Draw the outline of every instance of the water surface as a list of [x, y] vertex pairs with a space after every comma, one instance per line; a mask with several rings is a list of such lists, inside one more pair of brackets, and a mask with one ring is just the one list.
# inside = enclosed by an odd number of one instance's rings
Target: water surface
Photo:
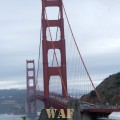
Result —
[[[13, 115], [1, 114], [0, 116], [0, 120], [23, 120], [21, 117], [25, 116], [23, 115]], [[28, 118], [25, 120], [38, 120], [38, 118]]]

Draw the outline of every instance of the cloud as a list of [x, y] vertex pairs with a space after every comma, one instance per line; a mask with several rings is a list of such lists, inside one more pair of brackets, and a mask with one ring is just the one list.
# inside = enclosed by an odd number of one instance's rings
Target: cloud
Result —
[[[120, 9], [120, 1], [118, 0], [112, 1], [114, 0], [78, 0], [74, 1], [64, 0], [64, 4], [76, 39], [82, 55], [85, 61], [87, 67], [90, 73], [94, 80], [101, 80], [106, 77], [110, 74], [120, 71], [119, 67], [120, 63], [119, 64], [120, 58], [119, 56], [120, 52], [120, 13], [119, 15]], [[10, 0], [1, 1], [0, 8], [0, 34], [1, 32], [0, 39], [0, 81], [6, 81], [9, 87], [11, 83], [17, 87], [16, 84], [22, 81], [22, 84], [25, 84], [25, 67], [26, 67], [25, 63], [26, 59], [35, 59], [37, 65], [38, 52], [39, 48], [40, 34], [40, 28], [41, 20], [40, 22], [41, 14], [41, 1], [39, 0], [31, 1], [33, 0], [24, 0], [18, 1], [14, 0], [8, 1]], [[78, 53], [76, 53], [75, 47], [72, 40], [68, 26], [66, 23], [66, 19], [64, 19], [65, 24], [66, 42], [66, 46], [68, 46], [67, 51], [68, 52], [67, 57], [67, 63], [70, 64], [74, 61], [78, 62]], [[57, 11], [53, 10], [51, 16]], [[42, 68], [42, 60], [40, 66], [40, 71]], [[69, 69], [72, 69], [72, 66], [70, 66]], [[72, 59], [76, 57], [76, 60]], [[40, 72], [40, 77], [42, 76]]]
[[[26, 88], [26, 84], [25, 83], [27, 82], [20, 81], [20, 78], [19, 80], [17, 76], [17, 79], [11, 78], [13, 79], [7, 79], [4, 81], [0, 81], [0, 89], [10, 89], [14, 88], [21, 89], [25, 89]], [[22, 77], [22, 79], [23, 79], [23, 78]]]

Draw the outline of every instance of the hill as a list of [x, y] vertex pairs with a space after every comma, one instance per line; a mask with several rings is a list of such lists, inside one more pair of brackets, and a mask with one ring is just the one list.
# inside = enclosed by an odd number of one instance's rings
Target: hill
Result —
[[25, 90], [11, 89], [7, 90], [0, 90], [0, 114], [24, 114], [25, 112]]
[[[18, 115], [25, 114], [25, 105], [26, 107], [25, 103], [26, 95], [26, 90], [24, 89], [18, 90], [20, 89], [12, 89], [6, 90], [7, 89], [3, 90], [0, 90], [0, 114], [16, 114]], [[40, 111], [41, 111], [41, 108], [42, 110], [44, 106], [43, 102], [39, 101], [37, 101], [37, 110]]]
[[[103, 103], [107, 103], [112, 105], [116, 105], [116, 104], [118, 100], [118, 104], [120, 104], [120, 95], [119, 97], [120, 91], [120, 72], [112, 75], [111, 75], [100, 83], [96, 88], [97, 92], [98, 92], [101, 99]], [[81, 97], [81, 100], [88, 102], [94, 103], [99, 102], [99, 101], [94, 90], [89, 93]]]

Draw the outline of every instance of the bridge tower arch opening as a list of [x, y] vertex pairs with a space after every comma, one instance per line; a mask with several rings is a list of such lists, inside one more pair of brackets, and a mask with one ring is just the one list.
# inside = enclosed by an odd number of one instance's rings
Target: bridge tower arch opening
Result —
[[49, 86], [49, 93], [51, 93], [51, 95], [56, 96], [53, 94], [57, 93], [59, 95], [63, 94], [62, 93], [62, 85], [60, 76], [52, 76], [50, 77]]
[[[59, 66], [57, 65], [61, 66], [61, 54], [59, 49], [54, 49], [56, 50], [50, 49], [48, 51], [48, 66], [51, 67], [57, 67]], [[56, 59], [54, 53], [55, 52], [56, 52], [56, 56], [58, 61], [58, 65], [57, 64]]]
[[[63, 7], [62, 0], [42, 0], [42, 39], [43, 63], [43, 72], [44, 88], [44, 95], [47, 99], [49, 96], [49, 87], [50, 77], [53, 76], [60, 76], [62, 85], [62, 93], [63, 97], [67, 98], [67, 83], [66, 66], [66, 54], [65, 45], [64, 28], [63, 11]], [[54, 67], [48, 65], [48, 53], [49, 49], [53, 49], [55, 52], [55, 49], [59, 49], [61, 57], [61, 65], [59, 65], [57, 64], [57, 67], [52, 66]], [[50, 7], [56, 8], [56, 6], [59, 10], [58, 14], [59, 18], [57, 20], [55, 19], [49, 20], [47, 13], [46, 8], [52, 8]], [[56, 39], [51, 37], [52, 34], [50, 32], [53, 32], [49, 29], [52, 27], [58, 27], [60, 32], [60, 40], [53, 40]], [[47, 31], [48, 29], [50, 34], [50, 40], [47, 40]], [[57, 60], [55, 61], [57, 62]]]

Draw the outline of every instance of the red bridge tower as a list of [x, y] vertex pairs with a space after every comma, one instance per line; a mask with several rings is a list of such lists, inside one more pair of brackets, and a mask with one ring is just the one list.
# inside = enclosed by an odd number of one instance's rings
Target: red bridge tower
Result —
[[[44, 95], [46, 98], [49, 97], [49, 81], [51, 76], [60, 76], [62, 85], [62, 93], [63, 97], [67, 97], [67, 83], [66, 66], [66, 54], [65, 45], [64, 30], [63, 13], [63, 11], [62, 0], [42, 0], [42, 40], [43, 56], [43, 72], [44, 78], [43, 76], [44, 84]], [[55, 55], [55, 50], [58, 49], [60, 50], [61, 61], [61, 65], [54, 67], [48, 66], [48, 50], [50, 50], [51, 48], [54, 52]], [[47, 35], [46, 32], [48, 28], [50, 33], [50, 27], [58, 27], [60, 30], [60, 36], [61, 36], [60, 40], [57, 41], [55, 40], [48, 41], [47, 39]], [[47, 16], [46, 7], [58, 7], [59, 9], [60, 18], [57, 20], [48, 20]]]
[[26, 63], [26, 70], [27, 76], [26, 74], [27, 84], [27, 99], [26, 97], [27, 101], [27, 109], [26, 107], [27, 110], [26, 111], [28, 116], [36, 116], [37, 114], [36, 108], [36, 104], [35, 95], [36, 91], [35, 76], [35, 65], [34, 60], [27, 60]]

